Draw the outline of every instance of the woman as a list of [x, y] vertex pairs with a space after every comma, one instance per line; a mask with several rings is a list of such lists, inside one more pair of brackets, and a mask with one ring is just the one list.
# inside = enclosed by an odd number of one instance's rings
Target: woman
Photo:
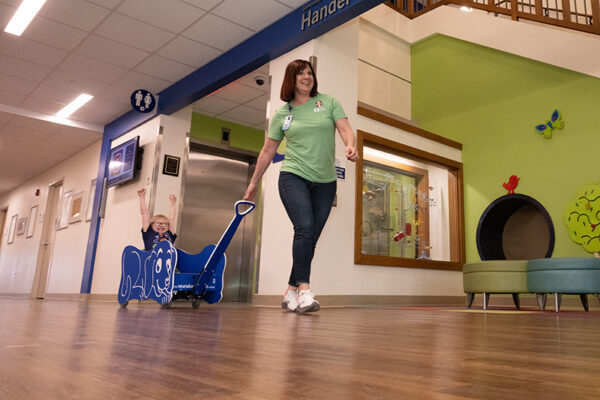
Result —
[[301, 313], [318, 311], [320, 307], [310, 288], [311, 265], [316, 244], [331, 210], [336, 191], [335, 150], [335, 130], [337, 129], [346, 147], [346, 158], [354, 162], [358, 157], [353, 132], [341, 105], [338, 101], [329, 95], [317, 93], [317, 79], [311, 64], [304, 60], [296, 60], [287, 65], [281, 89], [280, 97], [286, 104], [277, 110], [271, 121], [268, 136], [259, 155], [255, 171], [243, 198], [247, 200], [254, 200], [258, 187], [258, 183], [271, 162], [282, 139], [286, 137], [287, 141], [285, 157], [279, 177], [279, 189], [281, 200], [294, 227], [293, 252], [293, 263], [287, 289], [284, 295], [282, 306], [285, 310]]

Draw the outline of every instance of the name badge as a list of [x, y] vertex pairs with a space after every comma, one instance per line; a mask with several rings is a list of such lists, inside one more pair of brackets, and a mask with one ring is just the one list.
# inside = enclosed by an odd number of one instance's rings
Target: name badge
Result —
[[288, 130], [290, 127], [292, 119], [292, 115], [290, 114], [285, 117], [284, 122], [282, 128], [283, 131]]

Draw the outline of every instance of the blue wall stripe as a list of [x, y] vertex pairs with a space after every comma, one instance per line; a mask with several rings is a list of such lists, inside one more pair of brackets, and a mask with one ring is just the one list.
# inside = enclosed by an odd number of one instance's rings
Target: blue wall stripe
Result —
[[[91, 288], [100, 222], [98, 215], [103, 183], [108, 165], [110, 149], [110, 142], [159, 114], [171, 114], [251, 72], [270, 61], [354, 18], [385, 1], [385, 0], [311, 0], [305, 4], [179, 81], [164, 90], [158, 94], [158, 103], [154, 113], [150, 114], [139, 113], [133, 110], [127, 113], [105, 126], [101, 149], [94, 203], [94, 208], [91, 221], [81, 288], [81, 293], [90, 293]], [[345, 5], [333, 14], [316, 23], [302, 29], [302, 16], [336, 3]]]

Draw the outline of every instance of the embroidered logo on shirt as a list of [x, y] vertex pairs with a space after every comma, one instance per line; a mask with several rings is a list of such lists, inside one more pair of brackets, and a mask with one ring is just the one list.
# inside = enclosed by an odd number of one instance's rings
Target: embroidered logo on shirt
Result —
[[315, 102], [315, 105], [314, 112], [318, 112], [322, 111], [323, 102], [320, 100], [319, 100]]

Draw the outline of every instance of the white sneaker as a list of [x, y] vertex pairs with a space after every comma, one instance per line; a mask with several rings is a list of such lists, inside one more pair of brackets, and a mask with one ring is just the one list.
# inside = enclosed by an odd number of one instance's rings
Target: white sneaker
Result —
[[316, 299], [315, 301], [313, 292], [309, 289], [310, 290], [302, 290], [298, 296], [298, 305], [295, 312], [302, 313], [319, 311], [320, 307], [319, 303]]
[[287, 289], [284, 295], [284, 297], [282, 303], [282, 308], [286, 310], [291, 312], [295, 312], [298, 306], [298, 292]]

